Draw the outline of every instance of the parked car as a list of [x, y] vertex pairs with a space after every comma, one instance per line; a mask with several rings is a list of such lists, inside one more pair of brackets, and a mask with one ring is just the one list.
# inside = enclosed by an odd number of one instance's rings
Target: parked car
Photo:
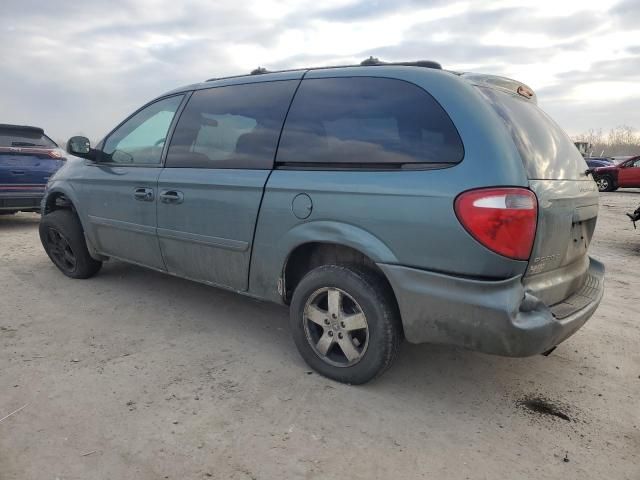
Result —
[[87, 278], [97, 273], [106, 259], [113, 258], [289, 306], [291, 330], [300, 354], [317, 372], [342, 382], [360, 384], [377, 376], [390, 366], [404, 337], [410, 342], [450, 344], [498, 355], [527, 356], [549, 351], [580, 328], [594, 312], [602, 297], [604, 267], [587, 254], [598, 214], [598, 193], [584, 160], [565, 133], [537, 107], [535, 93], [523, 83], [500, 77], [444, 71], [434, 62], [383, 63], [370, 59], [365, 66], [318, 68], [217, 79], [174, 90], [143, 106], [109, 133], [94, 149], [84, 137], [71, 138], [67, 150], [83, 159], [72, 159], [51, 179], [42, 206], [40, 240], [53, 263], [69, 278]]
[[619, 164], [634, 157], [633, 155], [626, 155], [624, 156], [616, 156], [610, 157], [613, 159], [613, 163], [615, 164]]
[[605, 192], [613, 191], [619, 188], [640, 188], [640, 155], [629, 159], [617, 165], [614, 164], [593, 169], [593, 175], [600, 191]]
[[585, 157], [585, 160], [589, 168], [592, 169], [599, 167], [613, 165], [613, 159], [608, 157]]
[[39, 210], [45, 187], [48, 180], [64, 163], [64, 153], [44, 132], [41, 128], [28, 126], [0, 124], [0, 214], [11, 214], [20, 211], [34, 212]]

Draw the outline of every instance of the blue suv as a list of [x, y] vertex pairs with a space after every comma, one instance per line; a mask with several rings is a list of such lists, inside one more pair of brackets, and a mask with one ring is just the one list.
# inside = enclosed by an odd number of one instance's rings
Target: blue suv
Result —
[[535, 92], [522, 83], [502, 77], [445, 71], [435, 62], [382, 63], [370, 58], [364, 65], [271, 72], [260, 69], [250, 75], [216, 79], [174, 90], [148, 103], [118, 125], [94, 149], [83, 136], [70, 139], [67, 148], [75, 156], [50, 180], [42, 206], [41, 241], [52, 262], [69, 278], [87, 278], [98, 272], [105, 259], [114, 258], [272, 302], [289, 305], [291, 329], [300, 354], [316, 371], [339, 381], [356, 384], [369, 381], [390, 366], [402, 342], [450, 344], [498, 355], [525, 356], [547, 352], [574, 333], [593, 314], [603, 294], [603, 266], [587, 254], [598, 214], [598, 191], [583, 159], [567, 136], [536, 104]]
[[64, 163], [65, 155], [55, 142], [48, 137], [41, 128], [29, 126], [4, 124], [0, 124], [0, 214], [12, 214], [18, 211], [34, 212], [39, 210], [46, 184], [49, 179]]

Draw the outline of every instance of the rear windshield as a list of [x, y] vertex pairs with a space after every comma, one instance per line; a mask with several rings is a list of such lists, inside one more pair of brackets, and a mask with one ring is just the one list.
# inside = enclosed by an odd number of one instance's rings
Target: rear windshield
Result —
[[0, 128], [0, 147], [42, 147], [53, 148], [57, 147], [56, 143], [51, 140], [50, 138], [36, 130], [26, 129]]
[[485, 87], [477, 87], [482, 93], [505, 123], [518, 149], [528, 175], [528, 179], [579, 179], [582, 173], [586, 170], [587, 166], [583, 158], [573, 143], [564, 131], [543, 111], [536, 105], [529, 101], [508, 93]]

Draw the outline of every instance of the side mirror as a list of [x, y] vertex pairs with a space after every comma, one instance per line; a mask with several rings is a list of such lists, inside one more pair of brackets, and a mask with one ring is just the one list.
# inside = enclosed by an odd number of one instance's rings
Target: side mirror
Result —
[[69, 139], [67, 143], [67, 152], [76, 155], [81, 156], [85, 156], [91, 151], [90, 142], [88, 138], [81, 136], [74, 136]]

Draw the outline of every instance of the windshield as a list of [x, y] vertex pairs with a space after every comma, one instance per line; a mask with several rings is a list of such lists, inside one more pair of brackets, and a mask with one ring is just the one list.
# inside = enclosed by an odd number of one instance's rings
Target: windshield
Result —
[[564, 131], [542, 110], [535, 104], [518, 96], [490, 88], [477, 87], [505, 123], [519, 152], [527, 172], [529, 179], [580, 179], [587, 168], [585, 161], [573, 143]]

